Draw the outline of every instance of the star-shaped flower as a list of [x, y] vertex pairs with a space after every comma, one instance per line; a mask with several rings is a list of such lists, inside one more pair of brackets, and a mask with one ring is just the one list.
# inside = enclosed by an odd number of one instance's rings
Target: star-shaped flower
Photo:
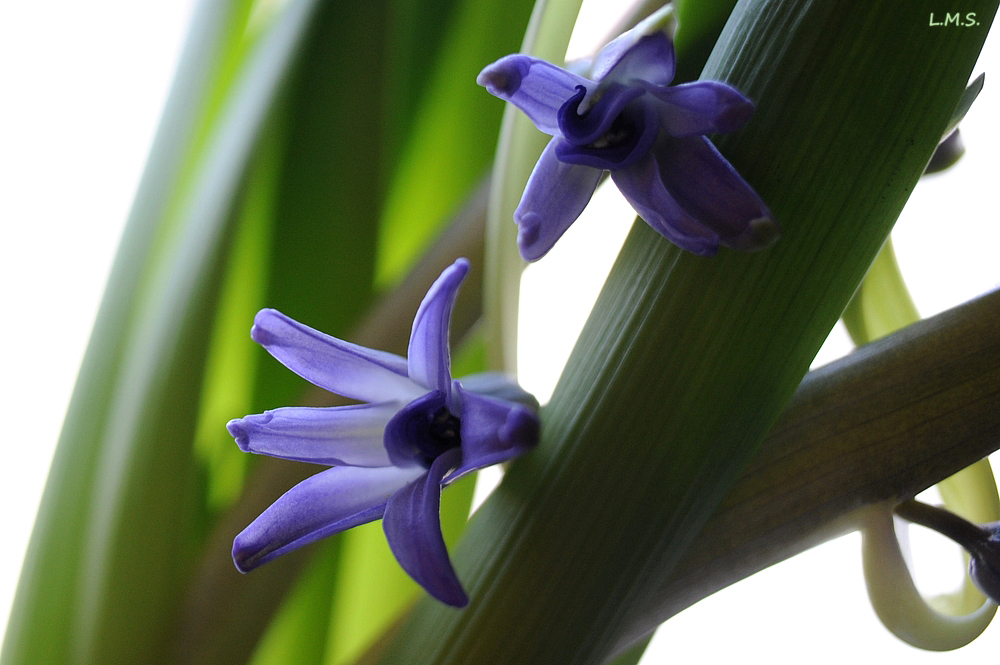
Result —
[[318, 386], [364, 404], [325, 408], [287, 407], [230, 421], [227, 426], [242, 451], [333, 466], [294, 486], [251, 523], [234, 541], [233, 556], [237, 568], [244, 573], [285, 553], [322, 538], [380, 518], [391, 549], [404, 570], [434, 597], [456, 607], [469, 602], [450, 562], [440, 527], [440, 492], [443, 487], [468, 472], [511, 459], [532, 448], [538, 441], [539, 425], [534, 398], [506, 379], [489, 373], [453, 382], [450, 369], [449, 324], [455, 297], [470, 265], [462, 258], [444, 271], [423, 299], [413, 323], [407, 358], [350, 344], [302, 325], [271, 308], [258, 312], [250, 335], [286, 367]]
[[553, 136], [534, 168], [514, 217], [519, 227], [518, 243], [523, 257], [531, 262], [544, 256], [584, 209], [606, 170], [634, 209], [653, 229], [682, 248], [700, 255], [713, 255], [720, 245], [749, 252], [769, 246], [778, 236], [778, 228], [763, 201], [716, 149], [705, 134], [731, 132], [743, 127], [752, 113], [754, 104], [729, 85], [711, 80], [668, 87], [675, 72], [672, 8], [668, 6], [610, 43], [596, 57], [587, 78], [526, 55], [509, 55], [486, 67], [476, 80], [492, 94], [519, 107], [541, 131]]

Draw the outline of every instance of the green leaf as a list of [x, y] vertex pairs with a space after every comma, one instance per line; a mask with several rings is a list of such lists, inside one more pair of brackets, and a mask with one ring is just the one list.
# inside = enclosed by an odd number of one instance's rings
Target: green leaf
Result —
[[980, 27], [949, 32], [926, 27], [931, 2], [916, 2], [902, 18], [897, 6], [875, 2], [861, 7], [825, 1], [763, 0], [738, 4], [702, 74], [705, 78], [727, 81], [756, 101], [756, 113], [745, 129], [716, 142], [733, 166], [756, 188], [782, 225], [783, 235], [774, 247], [752, 256], [723, 250], [713, 259], [682, 253], [642, 223], [634, 226], [544, 414], [541, 446], [511, 466], [503, 483], [472, 520], [454, 555], [459, 576], [467, 585], [472, 603], [460, 613], [426, 602], [419, 604], [380, 663], [403, 663], [415, 652], [428, 664], [553, 662], [600, 663], [626, 641], [649, 631], [643, 624], [663, 601], [656, 593], [738, 476], [805, 373], [808, 365], [864, 276], [938, 142], [983, 43], [997, 2], [981, 0], [968, 8], [980, 17]]
[[964, 91], [942, 135], [942, 140], [949, 135], [956, 129], [967, 113], [983, 88], [985, 77], [985, 73], [981, 73]]
[[474, 81], [484, 65], [516, 50], [524, 31], [532, 3], [528, 0], [507, 1], [455, 0], [456, 7], [430, 73], [424, 75], [425, 81], [416, 116], [411, 122], [409, 138], [402, 147], [382, 218], [382, 237], [379, 251], [378, 284], [383, 287], [396, 281], [411, 267], [426, 245], [465, 199], [487, 171], [491, 163], [503, 108]]
[[[92, 653], [100, 580], [104, 571], [97, 523], [108, 524], [107, 492], [120, 491], [121, 471], [131, 451], [123, 459], [111, 454], [115, 447], [129, 449], [127, 423], [145, 409], [122, 390], [128, 374], [136, 382], [172, 349], [151, 349], [140, 341], [143, 318], [150, 323], [146, 304], [165, 274], [164, 257], [177, 250], [175, 239], [181, 224], [170, 216], [181, 203], [176, 194], [188, 162], [195, 158], [191, 149], [200, 124], [207, 122], [203, 110], [225, 60], [241, 34], [246, 2], [203, 2], [195, 14], [192, 30], [131, 212], [64, 425], [30, 543], [4, 643], [3, 663], [63, 663], [72, 657], [82, 663]], [[149, 640], [156, 629], [146, 625], [134, 635], [137, 641]], [[171, 577], [182, 555], [163, 566]], [[189, 488], [182, 480], [169, 491], [186, 493]], [[208, 256], [202, 266], [210, 270], [214, 257]], [[165, 229], [176, 228], [173, 240]], [[146, 341], [152, 341], [151, 330], [146, 329]], [[192, 276], [199, 266], [189, 264]], [[145, 349], [149, 357], [135, 357]]]
[[891, 239], [887, 239], [861, 285], [842, 315], [846, 327], [855, 345], [860, 346], [918, 321], [920, 317], [900, 274]]
[[676, 0], [675, 8], [678, 25], [675, 41], [677, 60], [674, 84], [684, 83], [697, 79], [723, 30], [723, 26], [737, 4], [735, 0]]
[[321, 551], [315, 552], [308, 566], [299, 577], [249, 660], [249, 665], [320, 665], [323, 661], [326, 648], [325, 641], [316, 637], [325, 635], [330, 619], [332, 601], [331, 596], [337, 587], [338, 573], [339, 542], [332, 539], [320, 545]]

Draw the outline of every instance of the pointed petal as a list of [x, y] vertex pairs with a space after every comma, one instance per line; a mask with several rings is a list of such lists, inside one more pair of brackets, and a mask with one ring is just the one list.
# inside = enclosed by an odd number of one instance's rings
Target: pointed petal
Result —
[[504, 57], [483, 69], [477, 78], [477, 83], [499, 98], [512, 103], [525, 113], [538, 129], [547, 134], [556, 135], [559, 131], [557, 117], [558, 110], [576, 91], [578, 85], [590, 90], [596, 87], [592, 81], [571, 73], [552, 64], [532, 57], [514, 54]]
[[575, 145], [584, 145], [591, 144], [603, 138], [607, 140], [606, 134], [611, 131], [621, 112], [629, 102], [644, 94], [644, 88], [637, 86], [626, 86], [613, 83], [592, 106], [581, 114], [580, 105], [587, 92], [582, 86], [577, 88], [577, 92], [558, 111], [559, 128], [564, 140]]
[[233, 559], [240, 572], [247, 572], [283, 554], [328, 536], [380, 518], [391, 495], [396, 491], [424, 473], [423, 469], [335, 467], [309, 477], [283, 495], [235, 538], [233, 548]]
[[526, 406], [533, 411], [537, 412], [539, 408], [538, 400], [530, 393], [524, 390], [517, 382], [501, 372], [491, 371], [466, 376], [461, 378], [460, 382], [464, 392], [471, 392], [509, 402], [515, 402]]
[[456, 261], [443, 272], [429, 289], [419, 307], [414, 320], [409, 341], [407, 364], [410, 378], [428, 389], [439, 390], [449, 397], [451, 389], [449, 334], [451, 313], [458, 291], [469, 269], [469, 262], [463, 258]]
[[383, 440], [386, 425], [400, 407], [400, 403], [390, 402], [325, 408], [285, 407], [230, 421], [226, 426], [241, 450], [290, 460], [337, 466], [382, 467], [391, 465]]
[[657, 160], [661, 179], [673, 199], [693, 218], [719, 236], [720, 244], [744, 251], [755, 251], [768, 246], [777, 239], [779, 232], [770, 212], [756, 193], [704, 136], [661, 141], [653, 152]]
[[461, 453], [460, 449], [453, 449], [438, 457], [427, 472], [392, 495], [386, 506], [383, 524], [389, 546], [403, 569], [433, 597], [449, 605], [462, 608], [469, 602], [450, 561], [440, 526], [440, 495], [442, 478], [460, 459]]
[[462, 406], [461, 421], [461, 439], [462, 465], [446, 478], [444, 482], [449, 483], [467, 473], [512, 459], [534, 448], [539, 443], [540, 421], [536, 412], [523, 405], [467, 391], [460, 384], [455, 387], [459, 391]]
[[562, 139], [554, 138], [547, 146], [535, 166], [514, 215], [515, 222], [519, 225], [518, 243], [521, 255], [526, 261], [536, 261], [549, 251], [560, 237], [579, 216], [590, 200], [602, 176], [602, 170], [582, 165], [574, 165], [561, 162], [556, 156], [556, 148]]
[[717, 252], [719, 242], [717, 235], [699, 223], [681, 208], [666, 189], [660, 176], [658, 164], [652, 155], [648, 156], [628, 169], [613, 172], [612, 177], [617, 187], [643, 220], [659, 233], [681, 248], [698, 255], [711, 256]]
[[599, 82], [601, 89], [607, 83], [615, 82], [627, 84], [637, 81], [646, 81], [655, 85], [667, 86], [672, 80], [675, 73], [675, 55], [672, 39], [661, 30], [652, 34], [643, 34], [643, 28], [641, 24], [634, 29], [625, 33], [605, 46], [595, 59], [591, 76]]
[[301, 377], [322, 388], [349, 398], [372, 402], [391, 401], [409, 401], [425, 391], [407, 376], [406, 361], [398, 356], [348, 343], [310, 328], [273, 309], [264, 309], [257, 314], [250, 336], [280, 362]]
[[643, 86], [663, 104], [660, 115], [660, 128], [673, 137], [686, 137], [714, 133], [728, 133], [742, 128], [753, 113], [753, 103], [729, 85], [714, 81], [701, 81], [670, 87]]

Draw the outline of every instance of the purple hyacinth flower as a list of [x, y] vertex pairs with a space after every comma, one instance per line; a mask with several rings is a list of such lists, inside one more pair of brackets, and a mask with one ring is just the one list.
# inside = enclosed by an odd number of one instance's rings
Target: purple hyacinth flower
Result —
[[243, 451], [333, 466], [296, 485], [276, 501], [234, 539], [233, 557], [238, 569], [244, 573], [287, 552], [330, 535], [381, 518], [389, 546], [405, 571], [439, 601], [462, 608], [469, 601], [450, 561], [440, 529], [440, 490], [463, 474], [517, 457], [537, 444], [540, 427], [535, 399], [503, 376], [484, 374], [453, 382], [450, 368], [449, 323], [457, 292], [470, 266], [461, 258], [443, 272], [422, 300], [412, 327], [407, 358], [354, 345], [318, 332], [268, 308], [258, 313], [250, 335], [283, 365], [321, 388], [364, 403], [328, 408], [286, 407], [230, 421], [227, 428]]
[[980, 541], [967, 548], [970, 554], [969, 575], [979, 589], [995, 603], [1000, 604], [1000, 521], [979, 527], [983, 535]]
[[601, 49], [586, 78], [525, 54], [507, 56], [483, 69], [476, 81], [492, 94], [519, 107], [541, 131], [553, 136], [534, 168], [514, 216], [519, 228], [518, 243], [522, 257], [530, 262], [542, 258], [582, 212], [606, 169], [628, 202], [651, 227], [678, 246], [699, 255], [714, 255], [720, 245], [744, 251], [754, 251], [769, 246], [778, 237], [778, 226], [756, 192], [719, 153], [705, 134], [731, 132], [743, 127], [752, 113], [754, 104], [729, 85], [711, 80], [668, 87], [674, 75], [673, 14], [669, 5]]

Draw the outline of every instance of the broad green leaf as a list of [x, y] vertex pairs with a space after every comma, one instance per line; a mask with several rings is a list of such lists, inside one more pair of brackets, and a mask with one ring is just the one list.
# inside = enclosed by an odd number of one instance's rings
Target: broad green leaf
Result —
[[985, 79], [985, 73], [978, 76], [966, 89], [959, 101], [954, 111], [942, 136], [942, 138], [946, 137], [954, 131], [962, 121], [981, 91], [983, 87]]
[[[248, 338], [255, 310], [272, 306], [313, 327], [342, 338], [347, 337], [371, 299], [378, 216], [384, 194], [385, 168], [381, 147], [383, 118], [377, 113], [385, 93], [380, 71], [385, 68], [385, 3], [317, 2], [299, 31], [303, 42], [278, 112], [261, 132], [262, 149], [255, 154], [253, 190], [246, 205], [255, 207], [241, 221], [255, 228], [255, 255], [235, 255], [229, 269], [233, 287], [219, 312], [216, 349], [222, 352], [205, 403], [214, 407], [202, 414], [202, 432], [214, 439], [215, 463], [210, 468], [210, 488], [234, 489], [233, 479], [218, 475], [253, 459], [239, 451], [224, 429], [227, 419], [267, 409], [331, 398], [310, 393], [315, 389], [274, 360]], [[230, 559], [231, 540], [261, 509], [313, 469], [307, 465], [289, 464], [296, 469], [272, 495], [254, 496], [251, 504], [238, 504], [221, 516], [202, 555], [195, 580], [212, 580], [187, 604], [178, 640], [186, 657], [200, 663], [246, 662], [310, 551], [280, 560], [246, 577], [237, 573]], [[317, 602], [310, 594], [286, 602], [270, 634], [283, 634], [302, 612], [298, 602]], [[244, 491], [249, 494], [276, 466], [258, 458]], [[283, 22], [298, 9], [293, 3], [276, 19]], [[217, 506], [224, 507], [236, 497], [228, 493]], [[325, 620], [306, 624], [325, 632]], [[323, 633], [304, 638], [322, 644]], [[336, 539], [324, 547], [339, 550]], [[265, 648], [257, 658], [267, 658]]]
[[281, 122], [285, 114], [277, 113], [279, 121], [272, 121], [257, 151], [248, 179], [247, 194], [235, 227], [232, 249], [221, 290], [207, 360], [195, 441], [196, 452], [205, 468], [207, 509], [214, 514], [231, 504], [242, 489], [249, 458], [238, 449], [222, 424], [250, 409], [253, 395], [253, 380], [259, 355], [248, 334], [248, 324], [263, 305], [266, 285], [270, 238], [272, 234], [274, 199], [280, 163], [275, 155], [284, 144]]
[[656, 593], [738, 476], [806, 372], [808, 365], [864, 276], [938, 142], [982, 46], [998, 3], [984, 0], [972, 4], [981, 26], [960, 31], [931, 30], [925, 23], [933, 2], [914, 2], [903, 21], [897, 6], [801, 0], [758, 0], [738, 4], [702, 74], [704, 78], [727, 81], [756, 101], [756, 113], [744, 130], [717, 140], [720, 150], [763, 197], [782, 226], [783, 236], [770, 250], [750, 255], [724, 251], [709, 259], [680, 252], [644, 224], [635, 224], [544, 414], [541, 446], [511, 466], [503, 483], [472, 520], [455, 553], [456, 568], [473, 600], [462, 613], [421, 601], [380, 663], [404, 663], [416, 652], [428, 664], [553, 662], [602, 663], [622, 642], [648, 631], [644, 623], [664, 600]]
[[325, 635], [330, 619], [332, 593], [338, 586], [338, 562], [340, 543], [332, 539], [319, 546], [321, 551], [315, 552], [308, 566], [299, 577], [249, 660], [249, 665], [318, 665], [323, 662], [326, 646], [325, 641], [316, 637]]
[[1000, 292], [995, 291], [885, 337], [807, 375], [736, 484], [693, 543], [660, 593], [664, 601], [658, 619], [664, 619], [722, 588], [819, 543], [867, 524], [872, 506], [882, 513], [886, 501], [895, 503], [912, 496], [995, 450], [1000, 443], [994, 405], [1000, 382], [1000, 339], [992, 333], [1000, 323]]
[[79, 662], [114, 662], [171, 660], [172, 632], [203, 529], [199, 528], [205, 508], [192, 445], [203, 380], [202, 371], [233, 223], [238, 216], [250, 158], [258, 144], [258, 134], [274, 104], [296, 52], [312, 6], [303, 2], [290, 9], [253, 51], [233, 86], [210, 140], [186, 205], [178, 207], [178, 229], [167, 234], [169, 244], [154, 263], [128, 341], [108, 420], [83, 551], [86, 561], [74, 610], [82, 623], [73, 633], [73, 649]]
[[475, 82], [478, 72], [490, 62], [517, 50], [526, 25], [531, 5], [529, 0], [501, 2], [497, 0], [455, 0], [455, 9], [431, 71], [423, 75], [425, 83], [406, 143], [402, 146], [382, 219], [382, 236], [379, 251], [378, 284], [384, 287], [398, 280], [414, 262], [428, 242], [465, 199], [487, 171], [491, 163], [503, 108]]
[[5, 639], [2, 663], [61, 663], [89, 652], [89, 626], [81, 624], [80, 605], [87, 605], [84, 576], [97, 572], [98, 562], [90, 560], [85, 541], [92, 536], [92, 516], [105, 508], [97, 495], [111, 470], [104, 466], [108, 453], [108, 437], [115, 425], [114, 402], [120, 398], [120, 375], [131, 370], [125, 358], [143, 313], [143, 301], [157, 268], [151, 260], [170, 251], [162, 230], [171, 225], [170, 210], [177, 205], [175, 194], [191, 156], [191, 148], [198, 126], [205, 121], [203, 110], [227, 53], [231, 52], [241, 30], [245, 2], [203, 2], [197, 10], [153, 148], [132, 209], [63, 428], [27, 554]]

